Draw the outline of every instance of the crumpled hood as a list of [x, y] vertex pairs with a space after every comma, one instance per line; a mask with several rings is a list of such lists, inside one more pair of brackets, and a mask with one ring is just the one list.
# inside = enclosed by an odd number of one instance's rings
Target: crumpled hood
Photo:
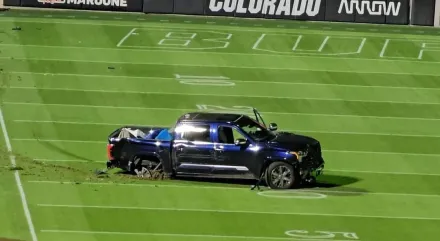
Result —
[[315, 146], [319, 144], [319, 141], [311, 137], [307, 136], [299, 135], [291, 133], [285, 132], [279, 132], [281, 133], [277, 133], [275, 138], [268, 142], [269, 146], [274, 147], [286, 149], [292, 151], [297, 151], [306, 149], [308, 143], [311, 146]]

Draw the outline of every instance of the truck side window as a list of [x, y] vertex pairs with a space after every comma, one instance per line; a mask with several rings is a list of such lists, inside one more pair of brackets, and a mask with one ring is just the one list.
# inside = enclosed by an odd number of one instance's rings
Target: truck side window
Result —
[[179, 128], [182, 134], [182, 138], [183, 140], [194, 141], [208, 142], [212, 142], [210, 136], [210, 126], [208, 125], [202, 125], [192, 124], [190, 125], [186, 125]]
[[219, 143], [230, 144], [234, 144], [236, 139], [241, 138], [245, 139], [245, 137], [234, 128], [225, 126], [220, 126], [218, 129], [218, 141]]

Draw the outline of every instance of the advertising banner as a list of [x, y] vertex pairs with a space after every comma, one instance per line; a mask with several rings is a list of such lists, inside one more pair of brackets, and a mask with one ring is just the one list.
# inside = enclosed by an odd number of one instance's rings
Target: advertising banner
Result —
[[408, 24], [409, 0], [337, 0], [328, 0], [327, 3], [326, 20], [331, 21], [357, 22], [362, 23], [386, 23], [388, 22], [396, 24]]
[[250, 18], [255, 17], [259, 17], [283, 19], [321, 20], [324, 20], [325, 14], [325, 0], [206, 0], [205, 11], [205, 15], [216, 15], [229, 16], [246, 17]]
[[263, 3], [253, 0], [241, 0], [236, 2], [239, 4], [238, 11], [235, 11], [235, 15], [233, 15], [237, 17], [254, 18], [264, 18], [265, 15], [260, 11], [257, 10], [260, 8], [260, 4], [261, 4], [261, 8]]
[[343, 3], [341, 0], [334, 0], [330, 1], [326, 0], [326, 11], [325, 18], [327, 21], [344, 22], [354, 22], [355, 20], [355, 16], [354, 12], [350, 11], [341, 11], [343, 10], [341, 7]]
[[21, 0], [21, 6], [26, 7], [52, 8], [78, 9], [90, 10], [113, 11], [142, 12], [142, 6], [143, 0]]
[[[234, 16], [237, 11], [237, 8], [240, 13], [243, 12], [242, 6], [237, 7], [237, 6], [238, 0], [205, 0], [205, 12], [204, 10], [205, 15], [212, 16]], [[240, 0], [241, 3], [245, 2], [243, 1], [245, 0]]]
[[[325, 9], [326, 7], [325, 0], [275, 0], [274, 7], [269, 10], [273, 10], [266, 14], [266, 18], [291, 19], [306, 20], [317, 21], [321, 21], [325, 20]], [[265, 1], [271, 1], [267, 0]]]
[[409, 24], [410, 8], [410, 0], [388, 0], [390, 5], [393, 1], [394, 2], [396, 7], [400, 7], [400, 9], [398, 9], [398, 14], [389, 14], [386, 18], [386, 22], [384, 23], [393, 24]]
[[[434, 26], [435, 0], [4, 0], [6, 6], [14, 6], [21, 1], [20, 6], [26, 7], [57, 8], [133, 12], [156, 13], [167, 13], [197, 15], [218, 16], [296, 20], [327, 21], [384, 24], [409, 24], [410, 15], [412, 20], [411, 24]], [[413, 2], [411, 9], [409, 3]]]

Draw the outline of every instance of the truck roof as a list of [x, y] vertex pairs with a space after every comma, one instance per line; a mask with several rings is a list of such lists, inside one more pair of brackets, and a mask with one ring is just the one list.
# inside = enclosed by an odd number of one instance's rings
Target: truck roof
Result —
[[245, 115], [241, 114], [226, 113], [208, 112], [191, 112], [183, 115], [177, 120], [180, 121], [196, 121], [217, 122], [234, 122]]

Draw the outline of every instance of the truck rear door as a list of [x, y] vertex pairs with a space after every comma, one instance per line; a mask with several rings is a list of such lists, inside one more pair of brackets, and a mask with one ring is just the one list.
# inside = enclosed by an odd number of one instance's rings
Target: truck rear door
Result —
[[214, 143], [211, 136], [211, 128], [210, 124], [202, 123], [183, 123], [176, 126], [175, 134], [175, 138], [173, 146], [173, 155], [174, 163], [177, 174], [211, 174], [213, 168], [211, 164], [214, 157]]

